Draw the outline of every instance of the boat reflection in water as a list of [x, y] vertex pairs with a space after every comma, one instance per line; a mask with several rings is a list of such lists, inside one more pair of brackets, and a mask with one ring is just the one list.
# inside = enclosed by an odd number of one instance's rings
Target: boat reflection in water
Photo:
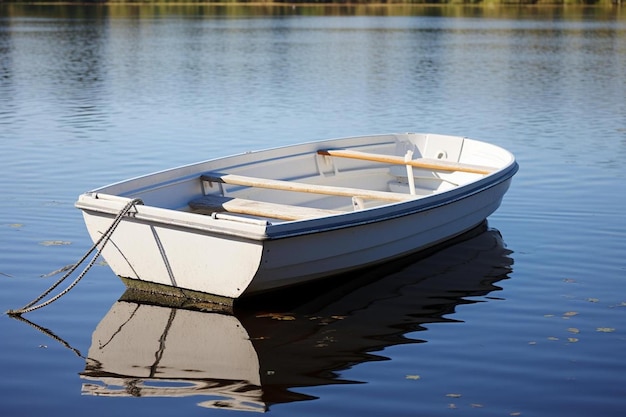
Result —
[[425, 329], [422, 324], [457, 321], [449, 317], [458, 305], [482, 301], [466, 298], [483, 296], [500, 289], [495, 283], [508, 277], [513, 263], [498, 231], [487, 228], [486, 224], [463, 236], [452, 245], [431, 254], [386, 265], [355, 276], [340, 286], [326, 282], [315, 288], [305, 288], [306, 297], [293, 293], [278, 293], [233, 306], [232, 311], [212, 311], [201, 303], [189, 303], [184, 307], [163, 305], [164, 300], [140, 300], [141, 293], [127, 291], [113, 306], [94, 331], [85, 369], [81, 374], [83, 394], [102, 396], [171, 397], [202, 397], [198, 406], [227, 408], [264, 412], [272, 404], [314, 399], [304, 394], [293, 392], [292, 388], [355, 382], [341, 379], [337, 373], [361, 363], [383, 358], [375, 353], [393, 345], [422, 342], [405, 334]]

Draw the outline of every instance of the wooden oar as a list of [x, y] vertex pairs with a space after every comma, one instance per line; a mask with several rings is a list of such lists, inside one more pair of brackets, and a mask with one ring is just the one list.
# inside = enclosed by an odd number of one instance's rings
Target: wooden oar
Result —
[[461, 163], [437, 160], [435, 159], [421, 158], [405, 161], [404, 157], [369, 153], [357, 151], [340, 149], [329, 150], [320, 150], [316, 152], [320, 155], [339, 157], [363, 160], [392, 164], [403, 165], [409, 165], [416, 168], [453, 172], [455, 171], [482, 174], [490, 174], [498, 169], [495, 168], [479, 165]]

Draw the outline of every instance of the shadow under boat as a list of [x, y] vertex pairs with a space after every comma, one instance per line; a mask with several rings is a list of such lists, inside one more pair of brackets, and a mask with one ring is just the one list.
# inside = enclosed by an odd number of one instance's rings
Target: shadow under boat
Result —
[[339, 372], [364, 362], [387, 359], [378, 353], [387, 347], [399, 344], [424, 342], [407, 333], [425, 330], [424, 324], [457, 321], [451, 316], [458, 305], [480, 302], [472, 297], [484, 297], [500, 288], [495, 283], [508, 277], [513, 262], [499, 232], [485, 224], [458, 238], [454, 244], [438, 251], [405, 259], [360, 273], [339, 285], [330, 281], [288, 292], [280, 292], [234, 305], [231, 310], [222, 306], [155, 297], [129, 289], [113, 306], [94, 331], [85, 369], [81, 374], [83, 394], [100, 396], [171, 397], [201, 397], [198, 406], [265, 412], [272, 404], [315, 399], [293, 389], [322, 385], [360, 382], [342, 379]]

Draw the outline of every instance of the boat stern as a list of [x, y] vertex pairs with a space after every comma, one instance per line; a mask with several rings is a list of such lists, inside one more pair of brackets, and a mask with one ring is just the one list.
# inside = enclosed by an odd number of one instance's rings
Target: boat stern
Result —
[[[223, 223], [232, 227], [232, 222], [221, 222], [208, 216], [142, 205], [137, 205], [119, 224], [112, 232], [110, 240], [101, 248], [102, 255], [115, 274], [122, 278], [126, 284], [133, 283], [133, 287], [160, 293], [164, 287], [184, 292], [180, 296], [186, 296], [185, 289], [207, 293], [229, 298], [237, 298], [246, 290], [258, 270], [263, 248], [263, 228], [259, 225], [249, 224], [237, 225], [239, 233], [221, 229]], [[82, 210], [85, 223], [92, 241], [97, 242], [111, 226], [116, 216], [131, 199], [94, 193], [87, 193], [80, 196], [75, 206]]]

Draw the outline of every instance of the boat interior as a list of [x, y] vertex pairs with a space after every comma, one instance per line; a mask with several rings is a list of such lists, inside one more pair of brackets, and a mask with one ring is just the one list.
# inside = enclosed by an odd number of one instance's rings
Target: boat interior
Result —
[[287, 221], [300, 220], [335, 215], [391, 203], [413, 200], [457, 187], [461, 184], [493, 172], [494, 168], [427, 158], [412, 159], [412, 151], [407, 151], [405, 157], [341, 149], [323, 149], [316, 152], [315, 159], [319, 174], [304, 181], [281, 180], [226, 173], [210, 172], [201, 174], [202, 196], [189, 201], [190, 212], [212, 215], [223, 212], [266, 219]]
[[489, 176], [513, 161], [511, 154], [496, 146], [458, 136], [409, 133], [337, 139], [244, 153], [171, 169], [110, 185], [93, 191], [96, 198], [117, 199], [140, 198], [146, 206], [257, 224], [270, 224], [332, 216], [424, 198], [446, 192]]

